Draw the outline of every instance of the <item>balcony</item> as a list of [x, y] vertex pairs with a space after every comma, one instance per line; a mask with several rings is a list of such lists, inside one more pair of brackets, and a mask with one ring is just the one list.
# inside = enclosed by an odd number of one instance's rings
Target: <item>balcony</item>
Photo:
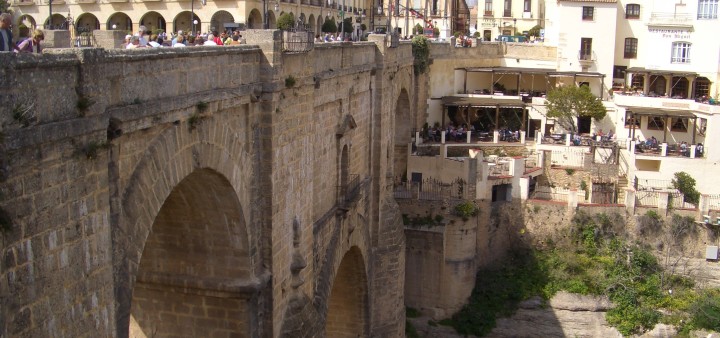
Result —
[[595, 51], [581, 50], [578, 53], [578, 61], [582, 64], [588, 64], [597, 61], [597, 57]]
[[486, 11], [488, 10], [484, 11], [484, 17], [492, 17], [494, 16], [494, 12], [492, 10], [488, 11]]
[[693, 28], [693, 18], [691, 14], [685, 13], [676, 13], [656, 12], [652, 12], [647, 25], [650, 26], [680, 27]]
[[[52, 0], [53, 5], [64, 4], [66, 3], [65, 0]], [[45, 1], [41, 1], [45, 4], [49, 4], [50, 1], [48, 0], [43, 0]]]
[[15, 6], [27, 6], [34, 5], [36, 4], [34, 0], [15, 0], [11, 3]]
[[338, 187], [337, 201], [338, 205], [342, 208], [346, 207], [359, 196], [361, 189], [361, 182], [358, 174], [350, 174], [348, 178], [348, 182]]
[[92, 4], [97, 3], [97, 0], [75, 0], [75, 3], [78, 4]]

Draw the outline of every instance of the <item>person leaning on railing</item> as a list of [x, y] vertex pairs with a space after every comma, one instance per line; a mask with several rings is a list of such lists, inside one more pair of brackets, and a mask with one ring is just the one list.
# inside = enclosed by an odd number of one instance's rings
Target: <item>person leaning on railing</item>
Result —
[[40, 44], [41, 41], [44, 40], [44, 34], [42, 30], [36, 28], [30, 38], [27, 38], [18, 44], [16, 52], [27, 53], [42, 53], [42, 48]]

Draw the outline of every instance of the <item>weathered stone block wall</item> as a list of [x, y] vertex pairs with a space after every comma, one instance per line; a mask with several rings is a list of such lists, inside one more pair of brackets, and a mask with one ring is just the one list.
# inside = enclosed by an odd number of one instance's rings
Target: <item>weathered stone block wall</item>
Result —
[[[107, 156], [104, 152], [94, 152], [91, 143], [106, 136], [105, 128], [92, 120], [59, 121], [77, 116], [73, 105], [68, 105], [75, 90], [66, 84], [77, 79], [73, 55], [20, 55], [5, 53], [1, 58], [0, 94], [3, 137], [0, 143], [1, 187], [2, 193], [0, 207], [5, 214], [0, 247], [4, 258], [0, 268], [0, 335], [36, 337], [55, 335], [82, 337], [97, 334], [112, 337], [114, 326], [114, 310], [110, 224], [107, 203], [109, 196]], [[48, 93], [38, 94], [37, 89], [46, 84]]]
[[[397, 205], [392, 202], [386, 173], [392, 171], [393, 133], [399, 124], [417, 122], [393, 119], [399, 99], [414, 100], [411, 45], [390, 49], [380, 43], [326, 45], [304, 55], [280, 54], [275, 39], [261, 44], [221, 48], [122, 50], [85, 49], [54, 50], [42, 55], [1, 55], [0, 79], [3, 132], [6, 136], [2, 154], [3, 196], [0, 205], [12, 222], [11, 231], [3, 236], [2, 250], [5, 258], [0, 271], [0, 334], [46, 336], [59, 332], [65, 336], [126, 336], [133, 288], [147, 237], [166, 198], [184, 178], [200, 169], [214, 171], [233, 190], [241, 211], [231, 223], [247, 225], [247, 257], [238, 264], [249, 266], [233, 272], [250, 275], [246, 288], [260, 290], [248, 304], [250, 335], [279, 336], [285, 318], [298, 318], [293, 311], [308, 308], [305, 299], [312, 299], [314, 308], [324, 319], [331, 285], [346, 252], [358, 249], [364, 263], [368, 336], [402, 336], [403, 324], [404, 239]], [[337, 186], [343, 172], [360, 177], [359, 195], [346, 209], [338, 209]], [[175, 244], [184, 232], [166, 233], [165, 239]], [[227, 239], [217, 233], [198, 243]], [[207, 272], [220, 279], [228, 277], [208, 267]], [[33, 91], [43, 86], [42, 96]], [[158, 285], [141, 282], [150, 289]], [[177, 262], [157, 261], [168, 266]]]
[[442, 226], [435, 225], [430, 227], [411, 225], [405, 227], [406, 244], [405, 299], [406, 305], [423, 311], [437, 319], [446, 318], [457, 311], [465, 304], [475, 285], [475, 277], [477, 269], [477, 237], [479, 219], [473, 217], [466, 220], [452, 214], [453, 205], [439, 201], [422, 201], [402, 200], [400, 203], [402, 212], [410, 218], [429, 216], [434, 218], [439, 215], [443, 217]]

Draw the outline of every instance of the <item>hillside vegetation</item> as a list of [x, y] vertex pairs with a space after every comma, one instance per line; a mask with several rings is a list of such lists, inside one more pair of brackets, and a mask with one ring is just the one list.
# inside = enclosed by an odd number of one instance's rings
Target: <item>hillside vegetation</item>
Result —
[[[556, 236], [555, 240], [546, 240], [543, 248], [528, 248], [515, 250], [510, 259], [498, 268], [478, 272], [476, 284], [468, 304], [451, 318], [441, 321], [440, 324], [453, 326], [459, 334], [485, 335], [494, 328], [496, 318], [510, 316], [516, 311], [519, 302], [533, 296], [539, 296], [547, 300], [560, 290], [586, 295], [606, 295], [615, 306], [606, 313], [607, 322], [625, 335], [637, 334], [651, 329], [659, 322], [675, 325], [683, 336], [692, 330], [701, 329], [720, 331], [720, 290], [698, 288], [691, 279], [670, 273], [667, 264], [661, 264], [648, 247], [629, 241], [624, 235], [624, 224], [620, 224], [617, 219], [603, 214], [591, 216], [578, 212], [566, 234]], [[675, 216], [665, 221], [650, 212], [643, 221], [647, 226], [664, 227], [667, 242], [662, 252], [669, 253], [669, 248], [680, 242], [693, 229], [692, 219]]]

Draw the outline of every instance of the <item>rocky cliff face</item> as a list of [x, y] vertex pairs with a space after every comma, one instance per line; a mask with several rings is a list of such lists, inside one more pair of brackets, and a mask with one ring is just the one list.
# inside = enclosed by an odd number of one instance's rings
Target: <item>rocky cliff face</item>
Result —
[[[533, 298], [522, 303], [515, 315], [509, 318], [498, 319], [496, 328], [487, 336], [492, 338], [549, 337], [586, 337], [591, 338], [600, 337], [604, 338], [623, 337], [616, 329], [608, 325], [605, 319], [605, 313], [612, 305], [606, 297], [592, 297], [560, 292], [547, 305], [539, 298]], [[445, 338], [464, 337], [457, 334], [452, 328], [440, 326], [429, 326], [427, 317], [409, 319], [415, 327], [421, 337]], [[638, 338], [668, 338], [677, 336], [677, 332], [673, 326], [658, 324], [653, 330], [644, 334]], [[716, 333], [696, 332], [691, 337], [720, 337]]]

